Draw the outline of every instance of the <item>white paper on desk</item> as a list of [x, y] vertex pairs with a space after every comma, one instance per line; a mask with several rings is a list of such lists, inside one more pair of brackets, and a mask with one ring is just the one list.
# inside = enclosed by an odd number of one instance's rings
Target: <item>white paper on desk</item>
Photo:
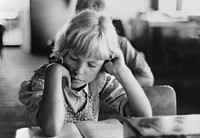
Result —
[[183, 116], [185, 115], [182, 115], [178, 116], [167, 116], [148, 118], [135, 118], [132, 120], [128, 120], [131, 125], [136, 129], [137, 129], [139, 133], [143, 136], [179, 136], [184, 135], [182, 136], [198, 135], [199, 137], [200, 133], [200, 120], [199, 115], [189, 115]]
[[84, 137], [85, 138], [123, 138], [123, 125], [116, 119], [106, 119], [108, 120], [98, 121], [87, 121], [87, 123], [84, 123], [84, 121], [76, 123], [76, 125], [77, 127]]
[[30, 132], [29, 128], [21, 128], [16, 131], [16, 135], [15, 138], [32, 138], [32, 136]]

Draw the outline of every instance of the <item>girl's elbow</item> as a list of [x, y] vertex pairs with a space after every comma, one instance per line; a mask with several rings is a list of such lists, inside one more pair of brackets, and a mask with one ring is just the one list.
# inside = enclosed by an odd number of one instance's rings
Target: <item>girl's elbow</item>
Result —
[[42, 120], [44, 121], [38, 121], [38, 124], [39, 126], [45, 134], [52, 137], [57, 135], [61, 132], [63, 124], [61, 123], [56, 122], [52, 121]]
[[46, 130], [49, 132], [45, 132], [46, 134], [52, 137], [57, 136], [61, 131], [61, 129], [54, 128], [52, 129], [53, 128]]
[[[148, 106], [146, 106], [137, 110], [139, 111], [135, 113], [137, 114], [134, 116], [139, 117], [152, 117], [152, 108]], [[142, 109], [142, 110], [141, 111], [141, 109]]]
[[62, 127], [54, 125], [50, 125], [42, 127], [41, 128], [46, 135], [53, 137], [59, 135], [59, 134], [61, 131]]
[[152, 117], [153, 115], [152, 116], [152, 111], [148, 111], [145, 116], [146, 117]]
[[135, 113], [135, 117], [152, 117], [152, 113], [148, 111], [144, 111], [140, 112], [136, 114]]
[[142, 108], [140, 107], [136, 109], [134, 109], [130, 108], [130, 106], [128, 103], [126, 107], [125, 105], [124, 112], [126, 116], [142, 117], [152, 117], [152, 110], [151, 106], [146, 106]]
[[143, 113], [143, 116], [146, 117], [152, 117], [152, 113], [153, 115], [152, 110], [151, 108], [147, 108]]

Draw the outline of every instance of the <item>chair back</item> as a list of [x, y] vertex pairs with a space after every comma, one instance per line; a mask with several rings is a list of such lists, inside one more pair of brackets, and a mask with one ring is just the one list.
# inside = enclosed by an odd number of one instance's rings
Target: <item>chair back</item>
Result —
[[143, 89], [150, 102], [151, 106], [152, 106], [153, 116], [171, 115], [176, 115], [177, 113], [177, 108], [176, 95], [175, 91], [171, 86], [167, 85], [160, 85], [156, 86], [147, 86], [143, 87]]

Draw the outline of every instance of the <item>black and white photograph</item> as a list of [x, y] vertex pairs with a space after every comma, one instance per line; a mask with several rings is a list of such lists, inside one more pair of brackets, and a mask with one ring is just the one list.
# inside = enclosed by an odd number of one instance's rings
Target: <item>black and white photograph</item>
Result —
[[0, 138], [139, 138], [151, 137], [196, 138], [200, 137], [200, 0], [0, 0]]

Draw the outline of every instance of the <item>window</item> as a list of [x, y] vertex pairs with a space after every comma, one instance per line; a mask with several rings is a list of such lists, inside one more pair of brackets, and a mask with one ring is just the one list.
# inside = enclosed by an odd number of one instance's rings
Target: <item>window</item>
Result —
[[186, 14], [187, 15], [200, 15], [200, 0], [182, 0], [182, 12]]
[[176, 12], [176, 11], [180, 11], [185, 15], [196, 15], [200, 16], [200, 0], [159, 0], [158, 3], [158, 7], [159, 11], [164, 12], [162, 13], [172, 14]]
[[158, 6], [158, 10], [164, 13], [171, 14], [173, 14], [176, 10], [176, 0], [159, 0]]

